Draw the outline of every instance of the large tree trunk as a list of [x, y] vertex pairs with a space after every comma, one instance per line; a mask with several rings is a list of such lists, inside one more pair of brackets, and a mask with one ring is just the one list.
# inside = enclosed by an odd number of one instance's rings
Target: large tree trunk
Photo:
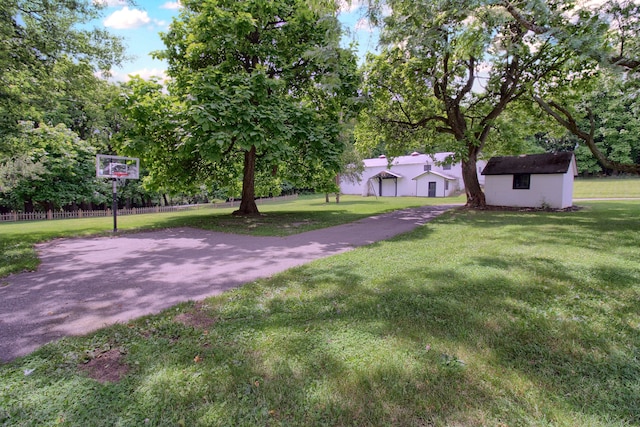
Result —
[[485, 207], [486, 203], [485, 196], [479, 182], [477, 168], [477, 147], [470, 147], [468, 159], [462, 161], [462, 173], [467, 199], [466, 207]]
[[243, 178], [242, 197], [240, 207], [237, 211], [233, 212], [234, 215], [260, 215], [255, 200], [255, 175], [256, 153], [256, 149], [253, 145], [250, 150], [245, 152], [244, 163]]

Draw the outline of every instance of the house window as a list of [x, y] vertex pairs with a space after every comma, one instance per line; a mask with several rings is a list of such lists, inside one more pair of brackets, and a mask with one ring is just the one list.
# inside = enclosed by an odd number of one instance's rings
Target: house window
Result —
[[513, 177], [513, 189], [530, 189], [530, 174], [514, 174]]
[[431, 165], [427, 164], [428, 165], [424, 165], [424, 169], [425, 173], [427, 171], [431, 171]]
[[443, 165], [442, 169], [445, 170], [451, 170], [451, 166], [450, 164], [446, 164], [444, 165]]

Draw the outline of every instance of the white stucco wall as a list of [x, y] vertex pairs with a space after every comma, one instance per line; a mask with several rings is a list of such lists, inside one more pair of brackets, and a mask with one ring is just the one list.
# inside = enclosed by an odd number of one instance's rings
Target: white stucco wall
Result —
[[530, 189], [513, 189], [513, 175], [489, 175], [485, 176], [485, 195], [487, 204], [498, 206], [531, 207], [537, 208], [547, 206], [556, 209], [560, 209], [572, 206], [573, 173], [567, 173], [563, 174], [532, 174], [530, 180]]

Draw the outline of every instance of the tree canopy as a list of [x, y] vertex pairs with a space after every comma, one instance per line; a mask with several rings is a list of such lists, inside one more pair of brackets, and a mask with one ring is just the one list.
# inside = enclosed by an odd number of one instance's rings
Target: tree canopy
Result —
[[77, 135], [62, 124], [52, 127], [41, 123], [37, 128], [25, 121], [19, 135], [11, 138], [22, 140], [24, 147], [20, 154], [0, 164], [0, 204], [19, 210], [25, 207], [28, 211], [38, 206], [44, 210], [57, 209], [67, 205], [85, 202], [103, 203], [106, 199], [104, 194], [100, 194], [100, 184], [95, 177], [95, 148], [89, 143], [80, 139]]
[[0, 2], [0, 116], [0, 209], [46, 209], [86, 203], [100, 203], [106, 190], [96, 180], [92, 157], [98, 148], [110, 152], [110, 139], [122, 123], [108, 104], [116, 92], [115, 86], [97, 77], [96, 72], [106, 72], [125, 58], [121, 40], [103, 29], [92, 27], [91, 22], [101, 15], [105, 2], [90, 0], [8, 0]]
[[634, 104], [640, 81], [640, 4], [628, 0], [620, 1], [611, 1], [582, 12], [579, 18], [591, 26], [590, 38], [577, 42], [562, 28], [549, 27], [544, 22], [538, 23], [535, 18], [522, 15], [514, 15], [535, 33], [543, 34], [552, 31], [571, 42], [567, 47], [573, 53], [573, 59], [563, 75], [549, 85], [538, 85], [532, 92], [532, 97], [539, 107], [575, 137], [581, 140], [603, 168], [628, 173], [640, 174], [640, 158], [634, 138], [626, 136], [634, 133], [640, 119]]
[[254, 200], [256, 176], [272, 180], [281, 176], [294, 183], [308, 182], [310, 178], [339, 170], [343, 144], [340, 138], [340, 124], [350, 113], [347, 105], [357, 91], [356, 61], [352, 52], [339, 46], [341, 32], [334, 1], [307, 2], [300, 0], [194, 1], [183, 1], [183, 10], [163, 38], [167, 49], [156, 54], [168, 61], [171, 80], [163, 99], [160, 87], [136, 81], [129, 85], [127, 110], [133, 112], [141, 101], [150, 108], [137, 114], [148, 119], [138, 120], [123, 147], [131, 153], [152, 152], [154, 165], [167, 164], [156, 179], [191, 185], [216, 182], [231, 188], [241, 174], [242, 188], [240, 214], [257, 214], [258, 210]]
[[[487, 1], [467, 0], [452, 2], [444, 0], [424, 1], [391, 0], [384, 2], [392, 12], [387, 17], [373, 16], [383, 23], [381, 54], [369, 57], [366, 75], [366, 90], [371, 100], [370, 106], [364, 113], [359, 135], [366, 136], [377, 133], [398, 152], [403, 146], [423, 144], [448, 148], [462, 164], [468, 205], [481, 207], [485, 202], [477, 177], [476, 159], [493, 139], [500, 138], [512, 124], [505, 120], [516, 102], [566, 95], [566, 85], [571, 84], [576, 93], [583, 93], [578, 83], [583, 84], [595, 75], [603, 64], [634, 65], [625, 56], [627, 50], [614, 49], [616, 43], [620, 44], [624, 26], [617, 25], [598, 9], [588, 9], [579, 2], [527, 1]], [[627, 47], [632, 33], [625, 32]], [[380, 6], [381, 2], [372, 1], [373, 6]]]
[[92, 75], [97, 69], [106, 72], [113, 66], [120, 64], [124, 57], [124, 48], [120, 40], [103, 29], [90, 27], [90, 22], [99, 17], [104, 3], [92, 0], [5, 0], [0, 3], [0, 107], [0, 127], [4, 134], [17, 130], [18, 122], [22, 120], [41, 121], [50, 109], [52, 100], [63, 98], [63, 89], [59, 84], [62, 73], [70, 77], [77, 75]]

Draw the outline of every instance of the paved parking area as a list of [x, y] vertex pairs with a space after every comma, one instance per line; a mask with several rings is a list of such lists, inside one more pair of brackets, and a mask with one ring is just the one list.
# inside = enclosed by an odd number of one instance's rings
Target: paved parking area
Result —
[[159, 312], [180, 302], [202, 299], [241, 285], [320, 258], [336, 254], [410, 231], [453, 207], [452, 205], [414, 208], [376, 216], [347, 224], [286, 237], [258, 237], [220, 233], [188, 228], [180, 228], [107, 237], [56, 240], [37, 246], [42, 262], [37, 272], [17, 274], [2, 280], [7, 285], [0, 287], [0, 361], [7, 361], [30, 352], [42, 345], [65, 336], [83, 334], [117, 322], [124, 322], [145, 315]]

